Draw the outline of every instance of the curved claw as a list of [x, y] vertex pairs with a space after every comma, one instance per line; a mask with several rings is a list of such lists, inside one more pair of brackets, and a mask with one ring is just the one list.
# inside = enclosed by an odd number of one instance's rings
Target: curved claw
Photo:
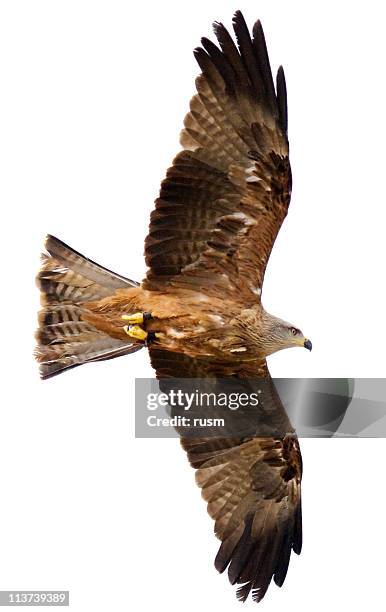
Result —
[[157, 332], [149, 331], [148, 334], [146, 344], [148, 345], [152, 343], [156, 340], [161, 338], [162, 336], [162, 334]]
[[138, 325], [125, 325], [124, 329], [127, 335], [137, 340], [146, 341], [148, 336], [148, 332], [144, 330]]

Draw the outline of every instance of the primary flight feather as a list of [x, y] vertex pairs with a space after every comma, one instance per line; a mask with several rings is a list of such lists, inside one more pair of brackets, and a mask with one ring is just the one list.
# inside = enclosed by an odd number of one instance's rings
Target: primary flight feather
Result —
[[287, 133], [287, 99], [284, 72], [280, 67], [274, 84], [261, 22], [257, 21], [251, 34], [239, 10], [232, 21], [236, 42], [221, 23], [213, 24], [218, 45], [204, 37], [194, 53], [201, 70], [181, 135], [182, 148], [168, 170], [151, 215], [149, 233], [144, 243], [148, 272], [141, 284], [109, 271], [81, 255], [53, 236], [48, 236], [38, 281], [42, 296], [36, 354], [43, 379], [84, 363], [106, 360], [147, 347], [158, 378], [261, 378], [267, 382], [263, 407], [284, 426], [283, 435], [218, 438], [181, 438], [193, 467], [221, 543], [215, 564], [220, 573], [227, 568], [231, 583], [240, 585], [236, 595], [244, 601], [250, 593], [257, 602], [264, 596], [272, 578], [281, 587], [286, 575], [291, 552], [301, 553], [301, 457], [298, 442], [269, 374], [265, 357], [281, 349], [299, 345], [311, 350], [312, 344], [297, 327], [266, 312], [261, 301], [263, 279], [272, 247], [288, 210], [291, 193], [291, 174]]

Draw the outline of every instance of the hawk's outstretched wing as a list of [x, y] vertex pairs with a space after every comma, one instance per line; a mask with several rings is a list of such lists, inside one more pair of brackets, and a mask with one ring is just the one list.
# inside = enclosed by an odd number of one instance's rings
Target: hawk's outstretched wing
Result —
[[195, 55], [203, 73], [196, 80], [197, 94], [192, 98], [181, 136], [182, 151], [176, 157], [163, 182], [151, 219], [149, 232], [145, 245], [146, 261], [150, 269], [142, 286], [147, 289], [163, 289], [168, 286], [205, 288], [206, 292], [242, 292], [246, 304], [260, 296], [265, 270], [272, 247], [288, 209], [291, 189], [291, 174], [288, 156], [286, 87], [283, 69], [279, 68], [275, 90], [262, 27], [259, 21], [254, 25], [252, 39], [242, 15], [237, 11], [233, 23], [237, 46], [223, 25], [215, 22], [214, 29], [220, 47], [203, 38], [201, 47], [195, 50]]
[[[285, 579], [292, 549], [299, 555], [302, 541], [301, 502], [300, 486], [302, 466], [299, 444], [271, 379], [265, 362], [247, 367], [237, 364], [232, 366], [215, 363], [209, 359], [192, 358], [185, 355], [150, 348], [151, 361], [159, 378], [202, 378], [236, 376], [241, 385], [243, 378], [264, 378], [266, 382], [256, 417], [264, 417], [256, 427], [256, 434], [240, 434], [237, 410], [233, 414], [233, 433], [221, 434], [200, 436], [181, 434], [181, 442], [188, 455], [190, 463], [196, 470], [196, 480], [208, 505], [208, 512], [215, 521], [215, 533], [222, 542], [215, 560], [216, 569], [222, 573], [227, 567], [230, 583], [240, 585], [236, 596], [244, 601], [252, 590], [252, 596], [257, 602], [264, 596], [272, 578], [280, 587]], [[280, 431], [282, 435], [271, 436], [262, 434], [267, 423], [272, 430]], [[253, 432], [254, 417], [251, 423]]]

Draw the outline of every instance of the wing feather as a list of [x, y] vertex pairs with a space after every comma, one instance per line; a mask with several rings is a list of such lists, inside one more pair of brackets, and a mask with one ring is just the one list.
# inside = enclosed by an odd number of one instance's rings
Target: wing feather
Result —
[[[264, 85], [264, 89], [266, 93], [266, 98], [273, 113], [277, 113], [277, 102], [275, 89], [265, 37], [261, 23], [258, 19], [253, 28], [253, 42], [255, 51], [255, 55], [260, 71]], [[282, 130], [286, 133], [286, 129]]]
[[252, 37], [239, 10], [233, 20], [237, 46], [223, 24], [215, 22], [214, 30], [219, 46], [206, 38], [202, 38], [202, 47], [195, 49], [194, 53], [202, 72], [196, 81], [197, 94], [192, 98], [181, 136], [182, 152], [177, 155], [163, 182], [151, 219], [149, 233], [145, 243], [146, 262], [149, 268], [143, 287], [150, 290], [185, 288], [201, 286], [202, 291], [242, 295], [245, 304], [256, 302], [260, 295], [266, 266], [275, 239], [288, 210], [291, 190], [291, 173], [288, 157], [286, 88], [283, 70], [279, 69], [275, 90], [264, 34], [260, 22], [255, 23]]
[[[158, 378], [207, 378], [219, 376], [237, 377], [238, 382], [247, 384], [251, 377], [265, 378], [266, 383], [259, 404], [260, 413], [266, 411], [271, 427], [283, 432], [282, 436], [262, 436], [260, 427], [255, 435], [242, 436], [239, 429], [240, 415], [234, 422], [236, 428], [227, 435], [197, 437], [180, 433], [182, 446], [187, 453], [190, 464], [196, 471], [196, 481], [207, 504], [208, 513], [215, 522], [214, 532], [221, 542], [215, 561], [215, 567], [220, 573], [228, 569], [229, 583], [240, 585], [235, 595], [244, 602], [250, 593], [255, 601], [262, 600], [272, 579], [278, 586], [282, 586], [286, 576], [292, 550], [299, 555], [301, 548], [301, 503], [300, 488], [302, 465], [299, 445], [271, 379], [265, 362], [244, 367], [239, 364], [223, 365], [204, 358], [192, 358], [185, 355], [149, 348], [150, 356]], [[259, 420], [252, 415], [252, 420], [255, 424]]]
[[278, 105], [280, 120], [283, 129], [287, 134], [288, 126], [288, 115], [287, 92], [286, 83], [284, 70], [281, 65], [278, 70], [277, 77], [277, 93]]
[[235, 14], [233, 21], [233, 25], [241, 57], [247, 72], [252, 93], [257, 99], [261, 98], [266, 92], [264, 91], [264, 83], [260, 69], [259, 62], [254, 51], [254, 50], [248, 28], [241, 12], [237, 11]]

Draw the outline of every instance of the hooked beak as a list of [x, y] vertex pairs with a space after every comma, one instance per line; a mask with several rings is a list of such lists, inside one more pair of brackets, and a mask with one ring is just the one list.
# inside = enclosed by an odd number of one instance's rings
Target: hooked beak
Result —
[[308, 339], [307, 338], [304, 342], [304, 348], [308, 349], [310, 352], [312, 349], [312, 342]]

